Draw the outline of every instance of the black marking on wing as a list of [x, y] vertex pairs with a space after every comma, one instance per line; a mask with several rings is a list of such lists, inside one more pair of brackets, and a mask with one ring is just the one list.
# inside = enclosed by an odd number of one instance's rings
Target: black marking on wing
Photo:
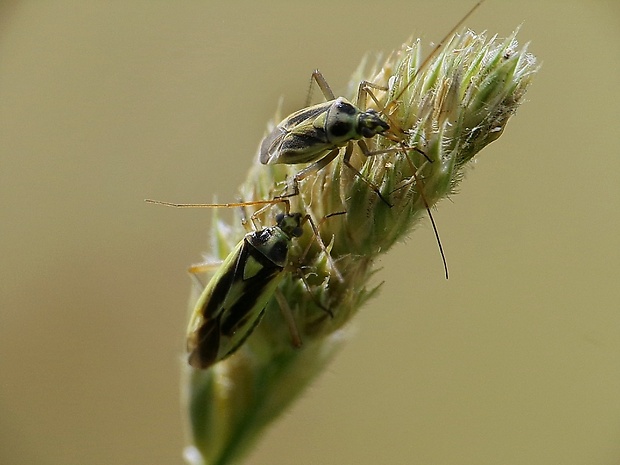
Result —
[[287, 130], [291, 131], [290, 130], [294, 127], [303, 122], [317, 117], [321, 114], [327, 111], [330, 106], [325, 103], [305, 108], [291, 115], [280, 124], [286, 123]]
[[309, 148], [313, 148], [321, 144], [331, 144], [323, 128], [317, 128], [316, 127], [307, 130], [303, 133], [299, 132], [294, 134], [289, 134], [287, 138], [284, 142], [281, 147], [283, 151], [302, 151]]
[[234, 353], [238, 348], [242, 346], [247, 339], [258, 325], [262, 319], [265, 312], [264, 307], [252, 325], [245, 333], [244, 337], [241, 338], [236, 345], [235, 345], [225, 354], [224, 354], [222, 358], [225, 358], [230, 355]]
[[[248, 318], [253, 316], [249, 313], [253, 310], [256, 311], [255, 306], [257, 301], [262, 294], [266, 286], [270, 284], [273, 278], [283, 271], [283, 268], [277, 265], [251, 245], [246, 241], [242, 249], [239, 262], [240, 266], [246, 263], [250, 256], [259, 263], [262, 267], [260, 271], [247, 279], [243, 280], [243, 291], [240, 295], [240, 299], [230, 302], [230, 307], [223, 309], [220, 329], [221, 333], [228, 336], [232, 336], [238, 328], [246, 324]], [[238, 269], [238, 279], [242, 279], [243, 275], [243, 268]]]
[[221, 313], [220, 309], [226, 298], [239, 271], [240, 266], [244, 263], [245, 258], [248, 253], [243, 251], [248, 248], [247, 242], [245, 240], [234, 265], [225, 273], [219, 279], [213, 290], [210, 298], [203, 312], [203, 317], [207, 320], [212, 319]]
[[196, 336], [196, 347], [190, 354], [188, 363], [196, 368], [206, 368], [214, 364], [217, 360], [220, 342], [220, 323], [219, 318], [207, 320], [198, 328]]

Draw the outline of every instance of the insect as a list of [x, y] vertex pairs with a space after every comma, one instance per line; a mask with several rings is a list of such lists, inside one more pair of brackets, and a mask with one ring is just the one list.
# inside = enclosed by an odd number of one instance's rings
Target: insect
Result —
[[[370, 138], [388, 131], [390, 127], [375, 109], [361, 110], [343, 97], [336, 97], [320, 71], [316, 69], [312, 74], [312, 78], [320, 88], [328, 101], [298, 110], [280, 122], [272, 132], [265, 137], [261, 143], [259, 159], [262, 164], [295, 164], [313, 162], [311, 165], [297, 173], [293, 179], [293, 195], [297, 194], [299, 182], [309, 174], [325, 167], [337, 157], [342, 147], [346, 147], [343, 162], [371, 187], [384, 202], [389, 205], [376, 186], [361, 174], [349, 161], [353, 152], [353, 140], [358, 141], [359, 146], [366, 155], [372, 154], [361, 139]], [[367, 87], [375, 85], [363, 80], [358, 91], [358, 105], [364, 100]]]
[[[383, 107], [373, 93], [373, 89], [386, 91], [389, 89], [364, 80], [359, 84], [356, 105], [344, 98], [336, 96], [319, 70], [314, 71], [311, 78], [321, 90], [327, 101], [301, 109], [284, 118], [262, 141], [259, 152], [259, 159], [262, 164], [289, 164], [312, 163], [295, 174], [287, 191], [282, 197], [297, 195], [299, 191], [299, 183], [309, 175], [325, 167], [339, 155], [344, 146], [343, 164], [353, 171], [356, 176], [367, 184], [387, 206], [392, 206], [374, 183], [359, 172], [350, 162], [356, 142], [364, 155], [369, 156], [389, 152], [408, 152], [403, 140], [406, 133], [390, 120], [388, 112], [398, 101], [420, 72], [438, 51], [444, 43], [485, 0], [479, 0], [438, 44], [410, 79], [390, 102]], [[364, 140], [372, 138], [378, 135], [383, 136], [397, 143], [397, 147], [383, 150], [371, 151]], [[448, 276], [447, 264], [437, 229], [428, 204], [422, 192], [420, 192], [430, 218], [444, 265], [446, 279]], [[380, 110], [366, 109], [367, 96], [371, 98]], [[411, 182], [421, 183], [416, 175], [414, 166]], [[426, 156], [421, 150], [413, 149], [421, 153]]]
[[[342, 162], [372, 188], [387, 205], [391, 206], [380, 192], [377, 186], [361, 174], [350, 162], [355, 141], [366, 156], [389, 152], [401, 151], [400, 148], [375, 151], [370, 151], [363, 139], [370, 139], [380, 134], [396, 142], [402, 142], [404, 131], [391, 122], [387, 112], [401, 97], [417, 76], [443, 44], [485, 0], [480, 0], [469, 11], [436, 46], [432, 52], [422, 63], [416, 72], [389, 104], [382, 108], [371, 89], [387, 91], [389, 89], [364, 80], [359, 84], [356, 105], [344, 98], [336, 96], [319, 70], [313, 71], [311, 79], [315, 81], [327, 101], [298, 110], [284, 119], [262, 140], [259, 153], [259, 159], [262, 164], [288, 164], [313, 163], [297, 173], [292, 180], [293, 195], [297, 194], [299, 182], [310, 174], [323, 168], [333, 161], [346, 146]], [[381, 110], [366, 109], [367, 95], [371, 98]], [[382, 115], [388, 120], [384, 122]]]
[[[243, 207], [249, 205], [283, 203], [285, 207], [284, 212], [277, 215], [274, 226], [258, 229], [245, 235], [227, 256], [205, 288], [196, 303], [188, 325], [187, 340], [188, 362], [194, 368], [205, 369], [233, 354], [246, 340], [261, 321], [268, 303], [274, 294], [288, 323], [294, 346], [301, 346], [301, 341], [290, 310], [283, 295], [279, 294], [278, 287], [288, 267], [288, 252], [293, 239], [302, 237], [304, 223], [309, 222], [319, 243], [331, 263], [331, 258], [318, 234], [318, 229], [309, 214], [291, 213], [288, 199], [222, 204], [179, 204], [150, 200], [145, 200], [149, 203], [175, 207]], [[342, 279], [334, 265], [337, 278]], [[310, 291], [307, 283], [301, 274], [303, 282]], [[317, 302], [319, 306], [328, 312], [321, 304]]]

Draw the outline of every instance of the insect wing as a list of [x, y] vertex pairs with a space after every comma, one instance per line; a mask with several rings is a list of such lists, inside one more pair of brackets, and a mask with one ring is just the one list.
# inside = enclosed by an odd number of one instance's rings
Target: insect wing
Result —
[[274, 130], [263, 139], [260, 149], [260, 163], [265, 164], [297, 164], [316, 160], [322, 152], [333, 148], [327, 138], [323, 129], [324, 123], [322, 119], [334, 101], [330, 101], [308, 107], [295, 112], [282, 121]]
[[273, 294], [283, 275], [282, 268], [271, 261], [249, 243], [246, 236], [228, 256], [210, 281], [198, 300], [189, 324], [187, 346], [189, 354], [189, 364], [195, 368], [207, 368], [235, 352], [244, 342], [261, 320], [266, 305]]
[[305, 122], [312, 121], [322, 114], [328, 111], [334, 101], [330, 101], [324, 102], [301, 109], [293, 113], [283, 120], [278, 126], [283, 127], [288, 130], [292, 130], [299, 125]]

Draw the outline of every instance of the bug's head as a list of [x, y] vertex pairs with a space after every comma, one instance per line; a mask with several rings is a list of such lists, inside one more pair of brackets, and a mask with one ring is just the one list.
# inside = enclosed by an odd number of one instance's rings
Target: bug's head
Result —
[[276, 216], [276, 223], [279, 228], [286, 234], [290, 237], [298, 237], [302, 236], [303, 232], [302, 224], [303, 220], [303, 215], [300, 213], [281, 213]]
[[358, 126], [360, 134], [365, 138], [370, 138], [389, 130], [390, 126], [380, 118], [380, 113], [372, 109], [366, 111], [359, 114]]

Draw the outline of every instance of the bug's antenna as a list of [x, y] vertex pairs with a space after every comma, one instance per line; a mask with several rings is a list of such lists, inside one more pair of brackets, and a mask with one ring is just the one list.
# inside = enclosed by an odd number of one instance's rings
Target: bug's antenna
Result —
[[[310, 224], [314, 234], [313, 240], [316, 239], [322, 251], [325, 255], [330, 264], [330, 267], [334, 273], [339, 282], [344, 282], [344, 278], [337, 267], [332, 258], [320, 235], [319, 228], [323, 223], [327, 219], [334, 216], [343, 215], [347, 212], [336, 212], [326, 215], [319, 223], [318, 227], [310, 214], [306, 214], [303, 221], [306, 221]], [[302, 259], [309, 252], [312, 242], [310, 242], [302, 254]]]
[[409, 163], [412, 171], [416, 186], [418, 186], [418, 192], [424, 204], [426, 210], [429, 216], [436, 240], [439, 249], [443, 264], [445, 276], [446, 279], [449, 279], [449, 274], [447, 261], [435, 221], [431, 212], [430, 206], [424, 193], [424, 185], [422, 181], [418, 176], [416, 166], [407, 154], [406, 146], [402, 143], [401, 144], [402, 148]]
[[[259, 227], [257, 224], [258, 217], [266, 210], [277, 204], [284, 204], [284, 212], [287, 216], [290, 211], [290, 202], [288, 197], [299, 194], [298, 193], [268, 200], [259, 200], [243, 202], [225, 203], [220, 204], [202, 203], [175, 203], [149, 199], [143, 200], [147, 203], [175, 208], [230, 208], [241, 207], [244, 212], [246, 206], [261, 205], [263, 206], [257, 210], [250, 216], [254, 229], [258, 231]], [[241, 222], [248, 231], [246, 218], [242, 218]]]
[[159, 205], [176, 208], [226, 208], [243, 207], [253, 205], [271, 205], [281, 203], [288, 205], [288, 200], [281, 198], [277, 198], [269, 200], [259, 200], [247, 202], [225, 203], [220, 204], [202, 203], [175, 203], [149, 199], [145, 199], [144, 202]]
[[444, 44], [463, 24], [485, 0], [479, 0], [456, 24], [437, 44], [430, 54], [425, 58], [414, 74], [397, 95], [392, 100], [392, 102], [399, 100], [418, 75], [420, 71], [425, 67]]
[[[388, 90], [387, 88], [383, 89], [381, 86], [377, 86], [367, 81], [362, 81], [358, 91], [358, 103], [362, 90], [370, 97], [381, 113], [386, 117], [395, 138], [389, 137], [386, 132], [382, 135], [395, 142], [399, 142], [399, 138], [405, 133], [395, 122], [390, 116], [390, 110], [398, 101], [412, 84], [420, 73], [436, 54], [445, 43], [463, 24], [485, 0], [479, 0], [456, 24], [436, 45], [429, 55], [425, 58], [414, 73], [394, 98], [384, 106], [379, 101], [372, 91], [368, 88], [371, 87], [381, 90]], [[398, 131], [401, 135], [396, 135]]]

